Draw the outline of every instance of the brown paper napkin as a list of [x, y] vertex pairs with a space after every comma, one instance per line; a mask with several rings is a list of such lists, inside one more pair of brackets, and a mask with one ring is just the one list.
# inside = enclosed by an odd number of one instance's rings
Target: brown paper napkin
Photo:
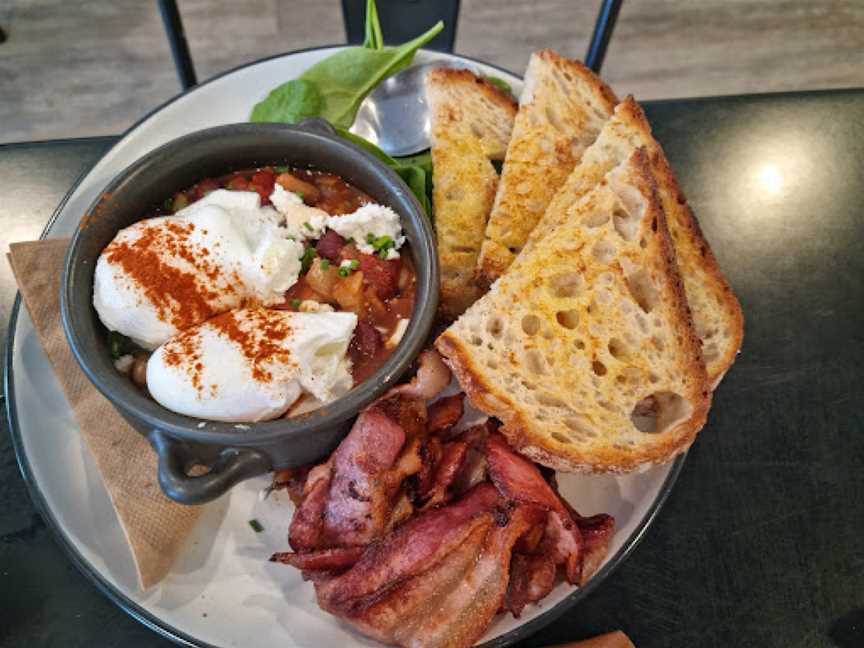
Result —
[[167, 574], [200, 516], [201, 507], [182, 506], [171, 501], [161, 492], [157, 478], [157, 457], [146, 439], [127, 424], [104, 397], [94, 388], [78, 366], [67, 343], [60, 319], [59, 296], [63, 262], [69, 239], [13, 243], [10, 247], [9, 261], [41, 344], [49, 359], [77, 421], [83, 438], [94, 459], [132, 551], [140, 587], [146, 589], [157, 583]]

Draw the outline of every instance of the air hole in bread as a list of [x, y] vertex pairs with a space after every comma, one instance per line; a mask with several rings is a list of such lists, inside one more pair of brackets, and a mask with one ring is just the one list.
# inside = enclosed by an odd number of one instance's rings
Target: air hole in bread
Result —
[[470, 129], [473, 135], [482, 140], [484, 137], [484, 133], [481, 125], [480, 125], [475, 122], [470, 123]]
[[583, 223], [587, 228], [595, 228], [604, 225], [609, 219], [608, 212], [601, 211], [597, 211], [584, 218]]
[[470, 341], [472, 345], [477, 346], [481, 346], [482, 344], [482, 338], [476, 335], [475, 334], [474, 336], [472, 336]]
[[618, 360], [624, 360], [627, 356], [626, 348], [623, 342], [617, 338], [611, 338], [608, 343], [608, 349], [611, 356]]
[[631, 295], [642, 310], [646, 313], [650, 313], [659, 301], [659, 296], [657, 291], [649, 274], [644, 270], [638, 270], [627, 277], [626, 282]]
[[640, 241], [640, 247], [643, 249], [647, 248], [647, 242], [645, 238], [641, 238]]
[[575, 345], [578, 350], [584, 350], [585, 348], [585, 342], [580, 339], [575, 341]]
[[663, 352], [665, 348], [665, 344], [661, 338], [657, 336], [653, 336], [651, 339], [651, 342], [658, 351]]
[[603, 264], [606, 264], [610, 262], [616, 253], [616, 247], [610, 242], [606, 240], [601, 240], [592, 248], [592, 254], [596, 261]]
[[487, 322], [486, 329], [489, 334], [496, 338], [500, 337], [503, 331], [504, 326], [502, 320], [498, 317], [493, 317]]
[[605, 375], [607, 373], [607, 369], [605, 365], [601, 362], [597, 360], [592, 362], [592, 369], [596, 375], [601, 376]]
[[460, 201], [465, 198], [465, 193], [463, 189], [459, 188], [453, 188], [445, 193], [445, 198], [448, 200], [456, 201]]
[[567, 405], [565, 403], [555, 396], [547, 392], [542, 392], [537, 397], [537, 401], [539, 404], [551, 407], [564, 407]]
[[556, 314], [556, 321], [564, 328], [572, 330], [577, 328], [579, 319], [577, 310], [573, 309], [562, 311], [558, 311]]
[[556, 129], [562, 132], [564, 129], [560, 119], [557, 113], [551, 106], [547, 106], [545, 110], [546, 117], [551, 125]]
[[598, 402], [599, 406], [608, 411], [613, 412], [613, 413], [617, 411], [617, 409], [614, 404], [607, 402], [609, 401], [602, 400]]
[[528, 335], [534, 335], [539, 332], [541, 323], [539, 317], [532, 314], [530, 314], [523, 317], [521, 323], [522, 330]]
[[498, 369], [498, 362], [493, 359], [489, 359], [486, 361], [486, 365], [489, 369], [496, 370]]
[[556, 432], [552, 432], [550, 436], [555, 440], [563, 444], [569, 444], [572, 442], [568, 438]]
[[630, 214], [619, 206], [613, 212], [613, 225], [615, 230], [621, 238], [627, 241], [633, 241], [639, 233], [639, 217], [638, 213]]
[[637, 430], [644, 433], [663, 433], [689, 418], [692, 414], [692, 405], [677, 393], [664, 391], [654, 393], [641, 400], [634, 406], [630, 418]]
[[589, 316], [596, 316], [599, 310], [599, 307], [596, 301], [592, 299], [587, 308], [587, 313], [588, 311]]
[[563, 420], [564, 425], [568, 427], [574, 434], [583, 437], [595, 437], [596, 433], [590, 426], [586, 420], [579, 416], [571, 416]]
[[715, 360], [719, 357], [719, 353], [716, 345], [713, 344], [703, 345], [703, 358], [706, 363], [711, 362]]
[[531, 372], [540, 375], [546, 374], [546, 370], [542, 354], [537, 349], [531, 349], [526, 352], [526, 365]]
[[653, 384], [655, 384], [659, 382], [660, 378], [656, 374], [652, 373], [649, 376], [649, 381]]
[[550, 290], [555, 297], [560, 298], [572, 298], [577, 296], [583, 284], [583, 279], [577, 272], [565, 272], [556, 274], [550, 278], [548, 283]]

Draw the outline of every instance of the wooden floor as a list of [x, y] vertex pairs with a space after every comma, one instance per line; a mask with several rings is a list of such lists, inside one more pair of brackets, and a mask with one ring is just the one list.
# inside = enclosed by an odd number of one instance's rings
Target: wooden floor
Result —
[[[620, 95], [631, 93], [642, 99], [864, 86], [864, 0], [626, 0], [602, 73]], [[0, 47], [0, 142], [118, 133], [179, 90], [155, 1], [133, 0], [66, 2], [61, 0], [0, 0], [0, 25], [9, 37]], [[345, 41], [339, 0], [181, 0], [180, 5], [200, 80], [257, 58], [299, 48]], [[532, 50], [547, 46], [577, 58], [583, 57], [600, 0], [463, 0], [455, 51], [480, 58], [521, 73]]]

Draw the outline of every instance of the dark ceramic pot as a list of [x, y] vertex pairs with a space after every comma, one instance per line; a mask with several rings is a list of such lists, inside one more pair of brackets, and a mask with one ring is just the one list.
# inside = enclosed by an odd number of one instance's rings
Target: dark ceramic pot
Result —
[[[430, 223], [413, 194], [395, 173], [363, 150], [334, 135], [329, 125], [321, 120], [309, 120], [297, 126], [273, 124], [234, 124], [196, 132], [159, 147], [123, 171], [106, 187], [101, 198], [90, 209], [85, 225], [78, 229], [68, 250], [61, 287], [61, 313], [66, 335], [75, 357], [88, 377], [134, 428], [146, 435], [159, 455], [159, 481], [164, 492], [179, 503], [198, 504], [217, 498], [240, 481], [276, 469], [296, 467], [323, 459], [345, 435], [356, 413], [395, 383], [407, 370], [426, 343], [436, 312], [439, 288], [437, 257]], [[168, 197], [202, 179], [245, 168], [282, 164], [314, 168], [337, 174], [400, 214], [417, 276], [416, 303], [409, 328], [397, 349], [374, 375], [340, 399], [316, 411], [292, 418], [238, 426], [234, 423], [210, 422], [199, 428], [200, 420], [170, 412], [145, 395], [115, 369], [106, 340], [106, 332], [92, 305], [94, 267], [100, 254], [118, 231], [149, 214]], [[211, 468], [205, 475], [191, 476], [187, 470], [197, 463]]]

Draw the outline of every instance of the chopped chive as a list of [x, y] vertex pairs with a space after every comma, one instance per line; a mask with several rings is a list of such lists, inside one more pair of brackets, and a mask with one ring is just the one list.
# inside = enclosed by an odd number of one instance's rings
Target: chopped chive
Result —
[[311, 224], [307, 221], [303, 223], [303, 224], [306, 229], [310, 231], [314, 231], [314, 230]]
[[278, 166], [274, 167], [274, 170], [278, 173], [285, 173], [290, 172], [291, 169], [290, 166], [286, 166], [282, 165], [284, 166]]
[[298, 298], [292, 298], [290, 301], [291, 306], [298, 309], [302, 302], [302, 300]]
[[311, 266], [313, 261], [317, 256], [316, 248], [308, 247], [301, 258], [301, 272], [306, 273]]
[[295, 191], [294, 193], [302, 200], [304, 199], [304, 193], [301, 191]]
[[320, 264], [321, 268], [321, 269], [325, 271], [329, 269], [330, 262], [329, 260], [325, 258], [326, 259], [322, 259]]
[[257, 533], [261, 533], [264, 529], [264, 528], [257, 519], [249, 519], [249, 524], [253, 531]]
[[355, 259], [351, 259], [353, 260], [350, 260], [349, 266], [351, 270], [356, 270], [359, 266], [359, 261]]

